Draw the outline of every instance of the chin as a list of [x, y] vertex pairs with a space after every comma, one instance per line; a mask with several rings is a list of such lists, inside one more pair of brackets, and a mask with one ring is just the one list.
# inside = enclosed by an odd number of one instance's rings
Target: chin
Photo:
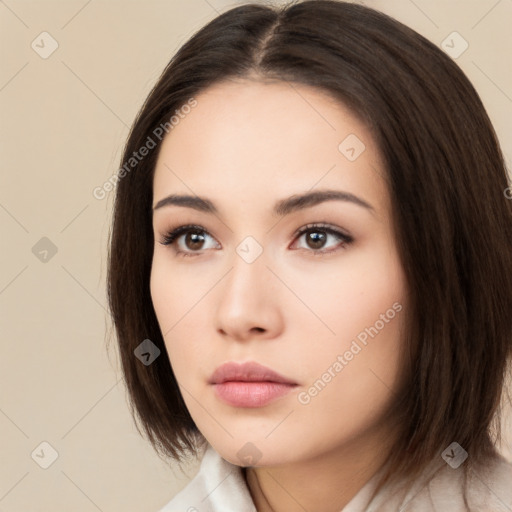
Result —
[[284, 445], [276, 439], [276, 443], [264, 438], [256, 438], [251, 441], [249, 437], [242, 439], [226, 439], [221, 443], [209, 442], [220, 456], [232, 464], [242, 467], [261, 467], [276, 466], [291, 462], [290, 454], [296, 457], [296, 450], [291, 446]]

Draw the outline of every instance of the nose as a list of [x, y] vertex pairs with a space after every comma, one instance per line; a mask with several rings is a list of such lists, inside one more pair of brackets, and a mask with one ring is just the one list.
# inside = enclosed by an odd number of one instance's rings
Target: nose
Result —
[[249, 262], [235, 252], [232, 262], [232, 267], [223, 281], [217, 292], [219, 298], [216, 313], [217, 330], [224, 337], [239, 341], [249, 340], [255, 337], [259, 339], [267, 339], [277, 336], [282, 326], [282, 316], [279, 303], [279, 282], [267, 266], [267, 261], [264, 251], [256, 260]]

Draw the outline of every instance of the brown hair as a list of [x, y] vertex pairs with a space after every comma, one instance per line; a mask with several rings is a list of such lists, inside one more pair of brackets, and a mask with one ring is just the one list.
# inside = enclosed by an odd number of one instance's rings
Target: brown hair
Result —
[[[393, 412], [400, 422], [400, 435], [389, 457], [383, 483], [391, 478], [411, 481], [454, 440], [470, 454], [465, 468], [487, 461], [495, 452], [491, 427], [499, 406], [512, 345], [512, 202], [504, 197], [508, 179], [498, 140], [478, 94], [458, 66], [436, 46], [411, 29], [384, 14], [361, 5], [327, 0], [312, 0], [281, 7], [246, 5], [226, 11], [197, 32], [172, 58], [143, 105], [133, 125], [121, 161], [126, 162], [178, 108], [211, 85], [228, 78], [254, 78], [289, 81], [318, 87], [352, 109], [371, 130], [382, 156], [393, 207], [392, 213], [398, 248], [408, 285], [410, 314], [404, 338], [404, 387]], [[149, 283], [154, 241], [152, 225], [152, 180], [160, 143], [119, 180], [115, 200], [108, 266], [108, 295], [132, 409], [156, 451], [178, 460], [196, 449], [203, 440], [185, 405], [172, 370], [152, 304]], [[161, 350], [162, 356], [146, 367], [134, 356], [134, 349], [147, 337]]]

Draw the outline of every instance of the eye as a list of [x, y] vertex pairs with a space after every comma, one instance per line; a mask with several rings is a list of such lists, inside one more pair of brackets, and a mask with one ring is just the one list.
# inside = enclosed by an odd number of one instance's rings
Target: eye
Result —
[[[200, 255], [202, 250], [208, 249], [213, 247], [205, 247], [205, 241], [209, 238], [213, 239], [202, 226], [196, 225], [183, 225], [171, 231], [167, 234], [163, 236], [159, 243], [163, 245], [176, 246], [175, 251], [177, 255], [186, 257]], [[338, 240], [338, 244], [342, 249], [354, 241], [352, 237], [336, 229], [324, 224], [310, 224], [297, 231], [294, 235], [294, 240], [302, 237], [306, 235], [305, 239], [307, 246], [298, 247], [301, 249], [309, 249], [315, 255], [322, 255], [329, 253], [336, 252], [336, 249], [326, 250], [323, 248], [327, 240], [331, 237]], [[183, 236], [183, 246], [179, 243]], [[218, 243], [215, 248], [221, 248]]]
[[[203, 245], [206, 237], [211, 237], [200, 225], [185, 225], [177, 228], [165, 235], [160, 242], [163, 245], [176, 245], [179, 247], [174, 249], [179, 256], [196, 256], [200, 253], [196, 252], [201, 249], [206, 249]], [[176, 244], [183, 236], [185, 235], [184, 239], [185, 247], [193, 250], [190, 252], [179, 248], [180, 243]]]
[[299, 230], [294, 236], [300, 240], [304, 236], [306, 247], [303, 246], [299, 248], [313, 249], [313, 255], [322, 255], [329, 253], [336, 252], [336, 249], [327, 250], [323, 249], [329, 237], [338, 240], [338, 244], [342, 249], [353, 242], [353, 238], [349, 235], [327, 225], [323, 224], [310, 224]]

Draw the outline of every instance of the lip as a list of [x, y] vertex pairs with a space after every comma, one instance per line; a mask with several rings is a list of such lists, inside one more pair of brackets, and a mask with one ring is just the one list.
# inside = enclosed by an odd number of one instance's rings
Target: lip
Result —
[[271, 369], [255, 362], [241, 363], [230, 362], [222, 365], [216, 369], [209, 380], [217, 396], [222, 400], [230, 405], [237, 407], [262, 407], [285, 395], [299, 384], [285, 377]]

